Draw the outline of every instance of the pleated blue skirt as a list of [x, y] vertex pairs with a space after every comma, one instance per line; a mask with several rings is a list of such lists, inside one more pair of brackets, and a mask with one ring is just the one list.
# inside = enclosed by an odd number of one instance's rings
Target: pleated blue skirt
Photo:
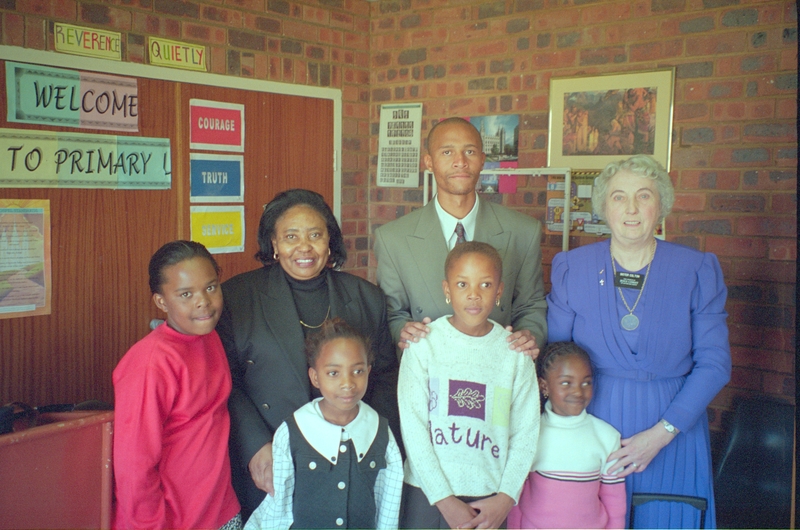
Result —
[[[666, 493], [702, 497], [708, 500], [705, 528], [716, 528], [713, 492], [713, 478], [710, 448], [710, 439], [707, 414], [703, 414], [689, 431], [681, 431], [667, 446], [663, 448], [643, 472], [630, 474], [626, 479], [629, 508], [632, 493]], [[620, 431], [623, 440], [656, 424], [684, 384], [685, 376], [647, 381], [620, 378], [602, 374], [594, 374], [594, 397], [588, 408], [590, 413], [604, 420]], [[636, 508], [634, 528], [699, 528], [699, 511], [688, 505], [681, 503], [653, 501]]]

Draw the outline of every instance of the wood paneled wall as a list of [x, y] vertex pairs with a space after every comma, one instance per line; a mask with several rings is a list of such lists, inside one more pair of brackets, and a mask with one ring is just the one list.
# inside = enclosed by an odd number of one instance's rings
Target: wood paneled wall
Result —
[[[50, 199], [51, 214], [52, 282], [52, 314], [0, 320], [0, 404], [19, 400], [35, 406], [54, 403], [73, 403], [91, 399], [113, 401], [111, 373], [126, 350], [149, 332], [149, 320], [162, 316], [152, 303], [148, 286], [147, 264], [152, 253], [166, 241], [189, 238], [189, 99], [196, 98], [245, 104], [245, 253], [216, 254], [224, 279], [261, 265], [252, 257], [257, 250], [256, 235], [262, 208], [278, 191], [299, 186], [321, 192], [331, 204], [333, 196], [333, 104], [330, 100], [147, 79], [139, 79], [139, 136], [170, 138], [172, 151], [172, 190], [29, 189], [0, 189], [0, 198]], [[6, 123], [4, 111], [0, 117], [0, 127], [109, 134], [108, 132]], [[0, 108], [6, 109], [5, 91], [0, 94]]]

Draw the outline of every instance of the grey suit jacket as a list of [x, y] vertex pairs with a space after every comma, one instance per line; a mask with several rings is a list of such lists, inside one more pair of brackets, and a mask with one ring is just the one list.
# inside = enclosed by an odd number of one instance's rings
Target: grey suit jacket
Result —
[[[377, 282], [386, 294], [389, 325], [394, 341], [398, 343], [401, 330], [407, 321], [420, 321], [427, 316], [433, 320], [447, 314], [452, 314], [452, 308], [446, 303], [442, 288], [445, 259], [448, 251], [433, 200], [428, 205], [376, 229], [374, 251], [378, 261]], [[474, 240], [489, 243], [498, 250], [503, 260], [503, 281], [505, 285], [500, 306], [494, 309], [490, 318], [505, 326], [512, 325], [514, 330], [527, 329], [535, 336], [538, 345], [544, 345], [547, 337], [546, 306], [542, 275], [541, 226], [538, 220], [480, 198]]]

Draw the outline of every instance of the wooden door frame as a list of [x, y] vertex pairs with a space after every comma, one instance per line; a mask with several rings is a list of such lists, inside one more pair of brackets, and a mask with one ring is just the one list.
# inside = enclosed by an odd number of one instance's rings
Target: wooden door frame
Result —
[[4, 45], [0, 45], [0, 59], [49, 66], [104, 73], [130, 77], [164, 80], [179, 83], [206, 85], [253, 91], [331, 100], [333, 105], [333, 201], [332, 208], [341, 226], [341, 177], [342, 103], [342, 93], [339, 89], [309, 86], [229, 76], [204, 72], [198, 72], [120, 61], [116, 61], [72, 55], [48, 51], [36, 50]]

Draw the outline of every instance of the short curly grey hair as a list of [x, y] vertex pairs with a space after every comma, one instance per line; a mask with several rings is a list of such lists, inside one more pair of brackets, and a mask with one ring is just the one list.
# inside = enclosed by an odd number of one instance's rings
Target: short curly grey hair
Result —
[[659, 195], [660, 203], [659, 223], [670, 213], [674, 203], [674, 189], [668, 173], [659, 162], [646, 155], [635, 155], [625, 160], [609, 163], [595, 180], [592, 195], [593, 214], [605, 221], [605, 211], [608, 194], [608, 184], [612, 177], [621, 170], [627, 170], [646, 178], [655, 181], [657, 191]]

